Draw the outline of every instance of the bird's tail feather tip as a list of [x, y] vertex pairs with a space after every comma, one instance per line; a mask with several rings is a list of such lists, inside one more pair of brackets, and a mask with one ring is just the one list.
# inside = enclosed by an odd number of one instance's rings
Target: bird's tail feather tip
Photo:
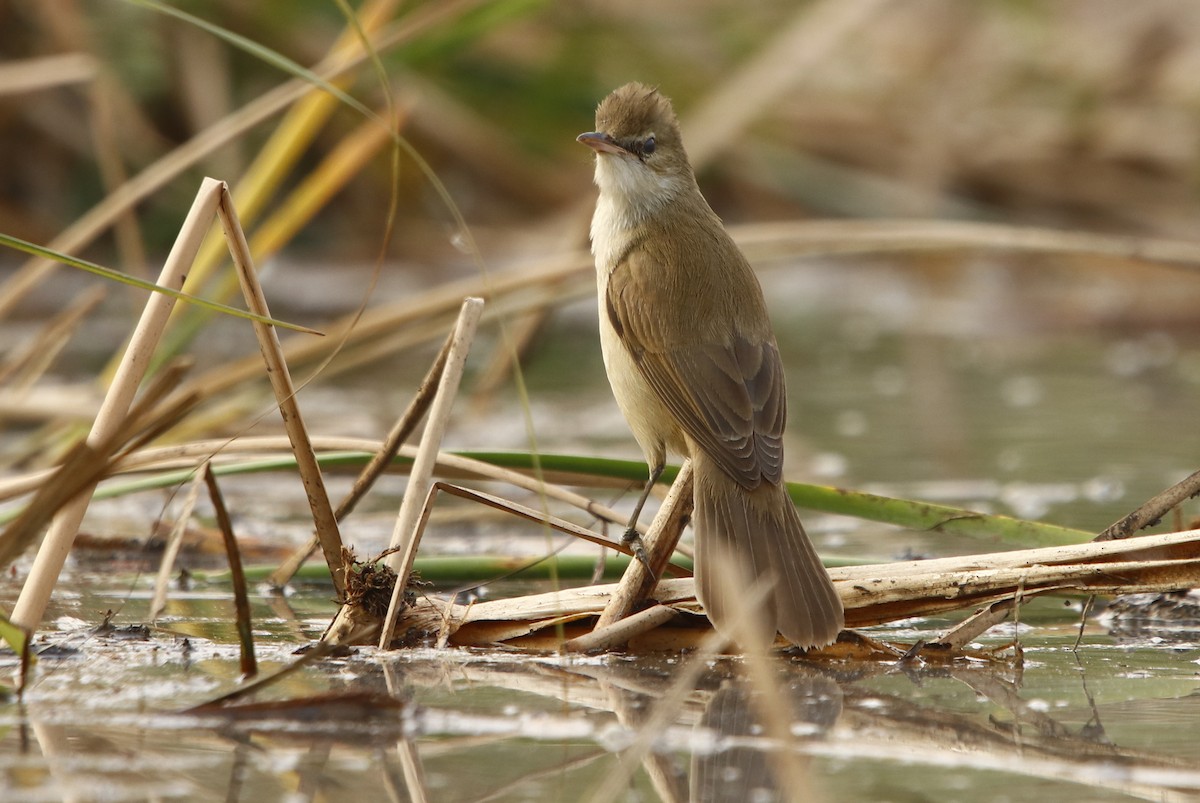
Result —
[[697, 561], [697, 594], [715, 628], [738, 641], [735, 623], [749, 618], [737, 615], [744, 600], [729, 598], [739, 589], [745, 590], [761, 579], [773, 583], [773, 590], [753, 615], [752, 626], [771, 642], [777, 629], [788, 641], [802, 648], [824, 647], [834, 642], [845, 623], [842, 602], [816, 552], [803, 529], [796, 509], [782, 486], [765, 486], [749, 494], [724, 475], [697, 471], [695, 518]]

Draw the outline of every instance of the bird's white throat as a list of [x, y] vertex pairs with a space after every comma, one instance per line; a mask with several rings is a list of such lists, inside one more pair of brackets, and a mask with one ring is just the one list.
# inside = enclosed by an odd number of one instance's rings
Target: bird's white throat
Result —
[[598, 270], [606, 275], [610, 271], [636, 229], [667, 204], [671, 203], [681, 191], [679, 178], [668, 175], [660, 175], [635, 159], [617, 155], [599, 154], [596, 160], [595, 182], [600, 191], [590, 233]]

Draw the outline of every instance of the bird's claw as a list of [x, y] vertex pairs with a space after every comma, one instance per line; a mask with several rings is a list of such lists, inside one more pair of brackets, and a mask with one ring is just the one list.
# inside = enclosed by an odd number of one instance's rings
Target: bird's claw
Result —
[[653, 570], [651, 566], [646, 548], [643, 539], [636, 529], [630, 528], [624, 532], [621, 539], [621, 543], [629, 548], [635, 558], [643, 564], [647, 571], [653, 574]]

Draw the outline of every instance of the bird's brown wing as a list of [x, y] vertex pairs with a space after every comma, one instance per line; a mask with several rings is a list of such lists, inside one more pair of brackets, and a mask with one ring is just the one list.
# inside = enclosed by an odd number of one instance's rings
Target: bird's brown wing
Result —
[[[776, 484], [782, 480], [782, 435], [787, 414], [782, 366], [774, 339], [740, 332], [731, 321], [729, 326], [696, 326], [694, 331], [727, 331], [722, 343], [714, 341], [672, 345], [663, 330], [663, 315], [688, 315], [688, 310], [649, 310], [639, 300], [647, 297], [645, 283], [661, 279], [653, 268], [626, 259], [611, 274], [607, 283], [606, 314], [646, 380], [693, 441], [730, 476], [747, 489], [756, 488], [763, 479]], [[721, 314], [713, 310], [693, 310], [693, 314]], [[672, 330], [680, 331], [678, 317]]]

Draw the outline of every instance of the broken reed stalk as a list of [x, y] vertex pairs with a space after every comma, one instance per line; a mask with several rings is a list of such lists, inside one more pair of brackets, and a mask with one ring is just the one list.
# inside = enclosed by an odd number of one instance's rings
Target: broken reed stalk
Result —
[[1200, 470], [1156, 495], [1133, 511], [1101, 532], [1094, 540], [1098, 542], [1126, 538], [1146, 527], [1152, 526], [1171, 510], [1187, 500], [1200, 494]]
[[[453, 339], [453, 331], [447, 337], [409, 404], [365, 467], [361, 470], [352, 488], [340, 502], [334, 513], [336, 519], [340, 522], [350, 513], [375, 482], [389, 467], [404, 443], [427, 412], [442, 374]], [[268, 581], [275, 589], [283, 588], [291, 579], [320, 543], [315, 533], [310, 542], [291, 555], [273, 572]]]
[[[132, 403], [175, 302], [174, 298], [161, 293], [152, 293], [147, 303], [85, 443], [90, 445], [106, 442], [119, 429]], [[37, 629], [88, 506], [94, 486], [83, 489], [56, 514], [39, 550], [12, 614], [13, 621], [31, 630]], [[158, 279], [158, 284], [177, 290], [181, 289], [188, 270], [216, 211], [223, 184], [206, 179], [202, 184]]]
[[258, 673], [253, 640], [251, 616], [247, 585], [237, 541], [226, 505], [210, 463], [206, 461], [200, 470], [207, 488], [227, 553], [236, 613], [236, 625], [240, 646], [240, 667], [244, 679], [253, 677]]
[[[197, 472], [191, 482], [175, 523], [167, 539], [156, 580], [148, 617], [151, 623], [155, 622], [165, 607], [170, 577], [182, 543], [183, 537], [199, 497], [200, 488], [207, 482], [204, 473]], [[205, 468], [209, 468], [209, 463], [205, 461]]]
[[949, 630], [931, 645], [960, 649], [995, 625], [1005, 621], [1016, 605], [1016, 596], [993, 603], [979, 610]]
[[390, 543], [393, 553], [384, 561], [396, 574], [396, 581], [388, 611], [381, 630], [379, 646], [382, 650], [387, 647], [399, 613], [418, 540], [418, 520], [431, 492], [432, 476], [443, 436], [464, 369], [467, 356], [484, 308], [483, 299], [470, 297], [463, 301], [446, 361], [413, 464]]
[[[1185, 588], [1200, 584], [1200, 530], [1116, 541], [867, 566], [832, 568], [830, 574], [845, 606], [847, 627], [872, 626], [902, 619], [988, 605], [1020, 594], [1026, 598], [1048, 593], [1117, 594]], [[555, 628], [566, 623], [568, 639], [588, 632], [587, 622], [604, 610], [616, 585], [582, 587], [512, 599], [477, 602], [469, 606], [420, 600], [412, 613], [414, 619], [427, 615], [452, 619], [455, 628], [449, 642], [457, 646], [507, 645], [537, 650], [558, 650], [562, 645]], [[651, 596], [656, 602], [690, 612], [698, 611], [692, 579], [662, 579]], [[681, 648], [694, 646], [700, 632], [685, 628], [663, 628], [630, 643], [632, 649]]]
[[[316, 456], [301, 415], [287, 363], [283, 356], [276, 328], [254, 320], [254, 329], [289, 440], [296, 458], [298, 471], [307, 496], [315, 527], [327, 565], [332, 576], [335, 592], [340, 597], [344, 593], [345, 581], [342, 560], [342, 540]], [[219, 203], [216, 211], [221, 220], [229, 248], [248, 307], [252, 311], [269, 317], [269, 310], [255, 271], [251, 254], [227, 185], [220, 181]]]
[[609, 626], [629, 615], [648, 597], [669, 562], [692, 510], [693, 498], [693, 473], [690, 459], [683, 464], [664, 502], [660, 507], [644, 539], [650, 570], [639, 561], [631, 562], [612, 597], [595, 626], [598, 630]]
[[[590, 632], [566, 641], [563, 646], [564, 651], [581, 653], [610, 651], [621, 647], [633, 639], [646, 633], [672, 620], [678, 613], [674, 608], [656, 603], [635, 613], [627, 615], [603, 626], [598, 625]], [[635, 559], [630, 566], [641, 563]]]

